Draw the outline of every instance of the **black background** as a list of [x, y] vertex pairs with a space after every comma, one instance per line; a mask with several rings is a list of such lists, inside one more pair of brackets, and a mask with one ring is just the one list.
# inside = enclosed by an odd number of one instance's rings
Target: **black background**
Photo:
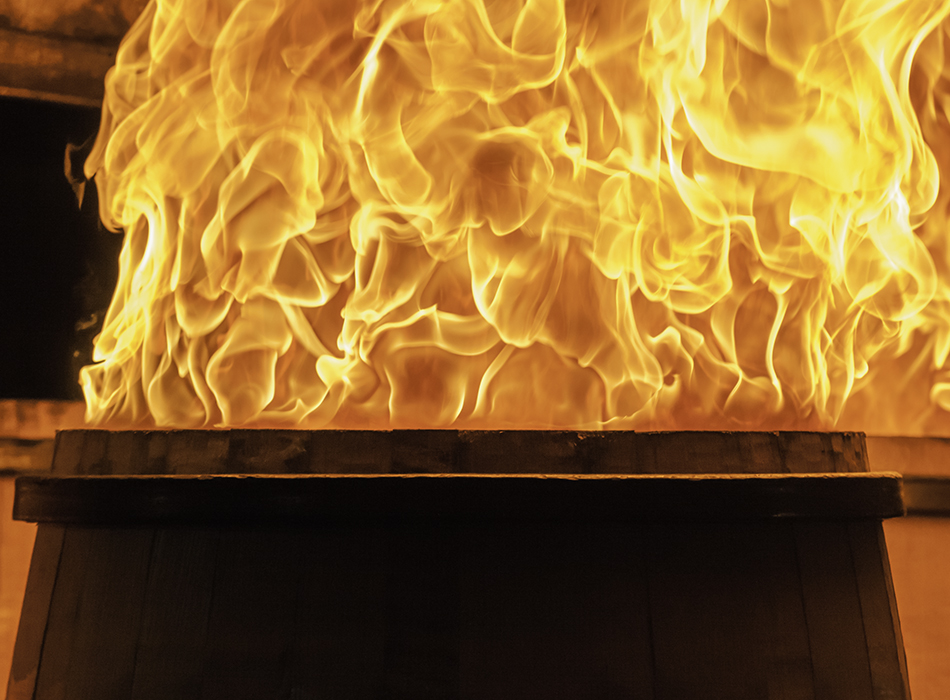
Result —
[[33, 399], [81, 399], [78, 377], [79, 368], [91, 361], [92, 339], [101, 327], [102, 317], [114, 289], [121, 236], [107, 231], [99, 223], [94, 182], [87, 183], [81, 209], [63, 168], [67, 144], [79, 145], [96, 134], [100, 117], [98, 109], [0, 97], [0, 164], [0, 364], [0, 398]]

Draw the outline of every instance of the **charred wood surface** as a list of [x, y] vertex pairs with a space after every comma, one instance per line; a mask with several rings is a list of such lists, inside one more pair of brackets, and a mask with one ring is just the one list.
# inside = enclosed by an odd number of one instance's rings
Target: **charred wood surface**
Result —
[[136, 431], [72, 430], [58, 432], [52, 471], [58, 475], [159, 474], [299, 474], [314, 473], [365, 474], [411, 473], [578, 474], [827, 473], [868, 472], [864, 434], [860, 433], [786, 432], [680, 432], [638, 433], [623, 431], [482, 431], [426, 430], [364, 431], [237, 430]]
[[903, 515], [900, 475], [892, 473], [867, 474], [783, 475], [654, 475], [596, 476], [400, 475], [364, 476], [319, 475], [299, 476], [127, 476], [71, 477], [23, 476], [17, 480], [14, 518], [33, 522], [121, 526], [170, 523], [207, 524], [253, 524], [372, 521], [629, 521], [663, 519], [720, 521], [766, 518], [879, 519]]
[[513, 523], [282, 528], [65, 528], [57, 576], [32, 596], [34, 636], [22, 627], [8, 699], [164, 699], [355, 698], [596, 700], [607, 697], [652, 700], [757, 700], [768, 697], [819, 700], [905, 700], [906, 681], [896, 617], [879, 546], [879, 523], [858, 527], [845, 522], [772, 520], [728, 523]]

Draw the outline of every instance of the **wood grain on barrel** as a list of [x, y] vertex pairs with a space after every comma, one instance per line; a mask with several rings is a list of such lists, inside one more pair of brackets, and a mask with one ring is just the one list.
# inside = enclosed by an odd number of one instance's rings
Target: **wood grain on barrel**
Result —
[[7, 690], [7, 700], [33, 700], [50, 610], [50, 605], [58, 573], [66, 527], [55, 525], [43, 525], [38, 528], [31, 561], [28, 584], [24, 598]]
[[881, 565], [873, 550], [855, 546], [853, 564], [847, 524], [778, 522], [770, 525], [755, 523], [631, 526], [522, 524], [439, 528], [306, 528], [290, 534], [280, 529], [158, 530], [152, 545], [150, 531], [71, 530], [64, 544], [63, 567], [53, 599], [36, 700], [60, 698], [204, 698], [319, 697], [326, 692], [337, 698], [523, 698], [581, 700], [615, 697], [648, 700], [689, 697], [741, 699], [812, 700], [901, 698], [901, 669], [884, 636], [890, 619], [880, 616], [881, 589], [855, 580], [855, 570], [870, 577]]
[[433, 475], [284, 475], [19, 477], [16, 484], [14, 519], [91, 525], [140, 526], [156, 523], [205, 524], [257, 524], [335, 522], [369, 519], [466, 521], [534, 519], [538, 520], [631, 521], [651, 519], [697, 521], [769, 518], [884, 518], [902, 515], [901, 480], [897, 473], [799, 475]]
[[456, 532], [450, 529], [410, 526], [399, 530], [389, 541], [390, 548], [386, 579], [386, 598], [384, 611], [386, 631], [383, 659], [381, 696], [395, 700], [451, 700], [459, 695], [459, 656], [460, 638], [458, 561], [460, 554]]
[[207, 645], [208, 625], [220, 534], [216, 529], [178, 529], [158, 529], [152, 549], [148, 577], [145, 587], [130, 700], [199, 700]]
[[[650, 615], [653, 626], [653, 645], [656, 670], [656, 700], [674, 700], [693, 696], [700, 687], [706, 700], [755, 700], [767, 696], [765, 657], [757, 632], [768, 623], [759, 617], [756, 601], [762, 586], [758, 558], [759, 550], [755, 529], [727, 524], [710, 524], [700, 529], [675, 524], [668, 527], [653, 526], [647, 531]], [[702, 595], [696, 592], [701, 581]]]
[[794, 524], [806, 619], [814, 672], [816, 700], [852, 700], [856, 698], [873, 698], [868, 652], [847, 523], [811, 523], [799, 522]]
[[770, 700], [809, 700], [815, 697], [814, 675], [804, 605], [804, 598], [798, 563], [794, 524], [788, 522], [765, 525], [756, 530], [757, 544], [754, 555], [762, 568], [760, 595], [756, 598], [762, 627], [769, 632], [759, 638], [765, 657], [767, 696]]
[[522, 698], [526, 700], [564, 700], [606, 698], [654, 700], [654, 665], [644, 557], [639, 528], [590, 525], [577, 527], [534, 524], [511, 529], [498, 526], [463, 532], [460, 561], [461, 624], [460, 679], [465, 698]]
[[237, 698], [281, 698], [289, 696], [295, 632], [295, 608], [299, 586], [299, 560], [305, 553], [300, 550], [300, 537], [293, 532], [269, 530], [255, 531], [238, 529], [221, 531], [215, 567], [215, 576], [208, 620], [207, 641], [202, 672], [200, 699], [205, 700], [233, 700]]
[[442, 430], [348, 431], [243, 430], [220, 430], [111, 432], [100, 430], [61, 431], [58, 435], [53, 471], [57, 475], [79, 474], [368, 473], [558, 473], [653, 474], [676, 473], [817, 473], [867, 471], [865, 439], [861, 433], [773, 432], [719, 432], [637, 433], [622, 431], [466, 431]]
[[374, 700], [384, 696], [388, 625], [387, 620], [389, 572], [392, 566], [394, 531], [380, 527], [365, 526], [346, 528], [325, 528], [305, 532], [299, 561], [301, 566], [297, 599], [292, 678], [292, 697], [305, 698], [317, 688], [325, 697], [351, 700]]
[[895, 695], [894, 688], [908, 688], [908, 676], [896, 601], [882, 526], [874, 522], [852, 522], [847, 525], [866, 638], [872, 685], [875, 700], [908, 700], [909, 695]]
[[[55, 586], [53, 592], [37, 682], [36, 697], [51, 700], [123, 700], [129, 697], [132, 688], [136, 649], [154, 530], [115, 530], [67, 528]], [[50, 634], [48, 630], [68, 630], [67, 634]]]

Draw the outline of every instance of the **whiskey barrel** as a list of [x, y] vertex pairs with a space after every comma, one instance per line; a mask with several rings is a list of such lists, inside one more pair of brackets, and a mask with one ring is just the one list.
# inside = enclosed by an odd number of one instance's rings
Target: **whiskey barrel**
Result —
[[817, 700], [907, 698], [906, 670], [880, 519], [902, 514], [900, 476], [868, 473], [863, 435], [842, 433], [626, 433], [405, 431], [251, 431], [108, 432], [88, 430], [59, 433], [52, 476], [20, 478], [14, 516], [40, 523], [7, 699], [364, 698], [712, 699], [813, 698]]

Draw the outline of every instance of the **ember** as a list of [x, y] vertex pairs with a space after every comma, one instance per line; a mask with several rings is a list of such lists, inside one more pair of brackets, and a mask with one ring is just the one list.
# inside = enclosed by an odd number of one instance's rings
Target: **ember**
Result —
[[104, 222], [126, 233], [118, 287], [91, 365], [82, 374], [89, 421], [116, 426], [278, 425], [387, 427], [758, 428], [855, 428], [880, 433], [950, 433], [950, 253], [947, 246], [950, 153], [946, 7], [913, 2], [847, 4], [744, 2], [379, 1], [375, 2], [152, 2], [126, 38], [107, 82], [103, 127], [85, 172], [96, 179]]

